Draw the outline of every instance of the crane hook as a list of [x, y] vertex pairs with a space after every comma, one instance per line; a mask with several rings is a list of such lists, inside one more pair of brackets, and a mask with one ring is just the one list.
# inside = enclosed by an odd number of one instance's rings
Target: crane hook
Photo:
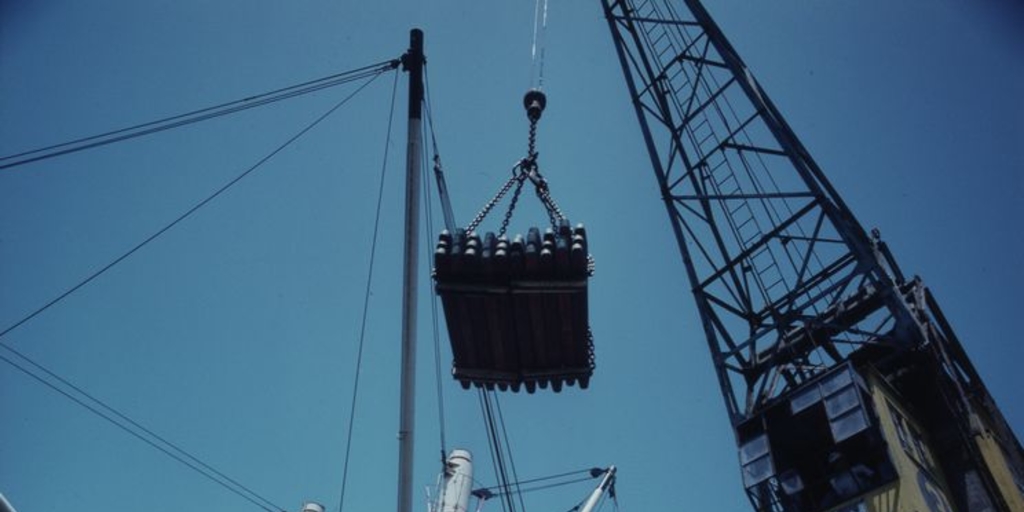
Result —
[[538, 89], [531, 89], [525, 94], [523, 102], [527, 113], [527, 116], [531, 123], [536, 123], [541, 117], [541, 115], [546, 105], [546, 96]]

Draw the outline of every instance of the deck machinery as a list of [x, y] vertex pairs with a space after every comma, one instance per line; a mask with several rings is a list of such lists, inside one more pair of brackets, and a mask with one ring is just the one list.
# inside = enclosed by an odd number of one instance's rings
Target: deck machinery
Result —
[[738, 447], [743, 486], [755, 510], [798, 512], [839, 511], [887, 512], [906, 511], [1014, 512], [1024, 510], [1024, 450], [997, 407], [929, 290], [919, 278], [906, 278], [878, 234], [865, 231], [698, 0], [603, 0], [603, 8], [692, 289]]

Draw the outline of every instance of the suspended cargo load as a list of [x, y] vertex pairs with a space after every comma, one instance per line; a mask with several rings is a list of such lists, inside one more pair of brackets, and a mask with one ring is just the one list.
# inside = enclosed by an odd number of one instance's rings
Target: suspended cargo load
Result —
[[440, 235], [435, 254], [435, 272], [436, 290], [442, 301], [454, 358], [453, 375], [466, 389], [472, 386], [518, 391], [524, 386], [528, 392], [549, 386], [558, 393], [564, 385], [587, 388], [594, 368], [593, 344], [588, 321], [587, 283], [594, 267], [588, 254], [586, 232], [582, 224], [573, 228], [567, 219], [558, 219], [557, 228], [547, 228], [543, 235], [539, 228], [531, 228], [525, 237], [518, 235], [511, 239], [488, 232], [483, 237], [460, 229], [453, 234], [446, 231]]
[[[435, 253], [435, 289], [442, 300], [454, 358], [453, 375], [466, 389], [472, 387], [518, 391], [524, 386], [529, 393], [550, 386], [557, 393], [566, 385], [587, 388], [594, 368], [593, 344], [588, 322], [587, 281], [593, 270], [585, 229], [580, 225], [573, 228], [552, 197], [548, 184], [537, 164], [536, 126], [546, 105], [546, 97], [538, 90], [530, 90], [522, 101], [530, 123], [528, 156], [515, 164], [509, 179], [466, 228], [442, 232]], [[525, 236], [518, 235], [509, 240], [505, 233], [522, 190], [528, 182], [547, 211], [551, 227], [542, 232], [540, 228], [530, 228]], [[476, 228], [509, 191], [511, 200], [497, 235], [490, 232], [480, 237]]]

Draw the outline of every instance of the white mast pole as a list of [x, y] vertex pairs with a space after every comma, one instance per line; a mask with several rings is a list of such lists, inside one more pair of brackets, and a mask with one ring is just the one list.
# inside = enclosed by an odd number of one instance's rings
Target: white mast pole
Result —
[[13, 506], [7, 500], [0, 492], [0, 512], [16, 512]]
[[616, 470], [615, 466], [610, 466], [606, 471], [599, 485], [594, 490], [580, 510], [580, 512], [592, 512], [605, 492], [614, 484]]

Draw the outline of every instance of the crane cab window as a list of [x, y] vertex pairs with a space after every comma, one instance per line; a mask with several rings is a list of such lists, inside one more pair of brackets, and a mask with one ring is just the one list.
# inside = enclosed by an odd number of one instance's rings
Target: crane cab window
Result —
[[896, 474], [885, 445], [864, 382], [851, 365], [843, 365], [804, 386], [765, 409], [762, 415], [739, 427], [740, 459], [744, 482], [748, 495], [757, 508], [769, 500], [774, 509], [790, 512], [817, 512], [831, 509], [843, 503], [856, 503], [856, 498], [867, 494], [895, 480]]

